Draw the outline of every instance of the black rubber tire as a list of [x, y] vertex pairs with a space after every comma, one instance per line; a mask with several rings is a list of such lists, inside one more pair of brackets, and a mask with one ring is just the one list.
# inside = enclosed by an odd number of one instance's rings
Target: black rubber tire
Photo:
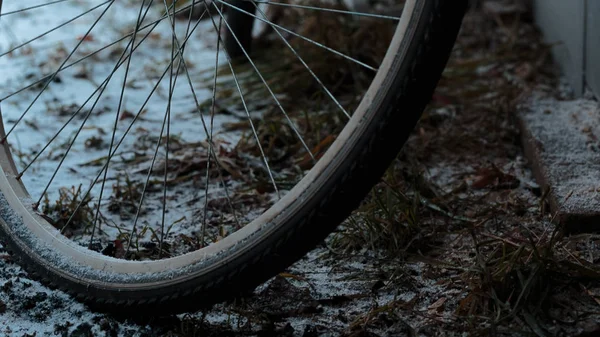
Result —
[[265, 238], [255, 242], [244, 251], [236, 255], [226, 255], [215, 261], [208, 272], [199, 273], [189, 277], [164, 281], [158, 285], [144, 284], [139, 287], [123, 288], [89, 281], [76, 274], [69, 274], [57, 261], [51, 261], [20, 236], [8, 209], [0, 209], [0, 235], [6, 246], [32, 275], [52, 287], [60, 288], [98, 309], [126, 315], [155, 315], [195, 310], [251, 290], [300, 258], [325, 238], [358, 204], [378, 180], [408, 138], [430, 98], [444, 68], [458, 33], [468, 0], [418, 0], [419, 14], [411, 28], [414, 37], [403, 46], [404, 60], [398, 53], [384, 82], [383, 89], [373, 98], [370, 107], [370, 120], [362, 128], [362, 133], [353, 138], [353, 143], [340, 154], [339, 166], [328, 168], [306, 192], [310, 197], [298, 202], [298, 206]]

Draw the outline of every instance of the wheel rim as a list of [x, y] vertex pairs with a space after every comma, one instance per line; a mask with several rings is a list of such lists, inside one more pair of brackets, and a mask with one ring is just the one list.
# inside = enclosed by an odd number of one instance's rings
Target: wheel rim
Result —
[[[98, 253], [88, 250], [63, 236], [43, 217], [30, 206], [39, 202], [35, 198], [31, 198], [20, 180], [21, 172], [14, 160], [9, 141], [3, 143], [3, 151], [0, 151], [0, 164], [4, 174], [0, 174], [0, 187], [9, 206], [5, 205], [1, 208], [14, 210], [11, 215], [4, 211], [3, 218], [12, 220], [11, 224], [3, 224], [16, 232], [15, 217], [24, 219], [22, 223], [34, 237], [41, 239], [42, 243], [52, 246], [53, 253], [63, 256], [68, 256], [76, 264], [105, 272], [120, 274], [156, 274], [160, 272], [179, 269], [192, 265], [201, 265], [224, 251], [228, 251], [252, 235], [268, 235], [269, 226], [282, 211], [292, 206], [298, 198], [303, 197], [303, 193], [332, 162], [336, 156], [343, 150], [343, 146], [368, 115], [369, 101], [380, 86], [395, 55], [388, 51], [370, 88], [346, 126], [316, 165], [309, 171], [297, 185], [264, 213], [237, 231], [217, 242], [192, 252], [160, 260], [134, 261], [111, 259]], [[411, 18], [407, 15], [403, 15], [397, 28], [391, 46], [398, 46], [405, 35], [408, 24]], [[407, 1], [404, 8], [406, 13], [412, 13], [417, 1]], [[2, 128], [0, 135], [4, 140], [6, 134], [11, 132]], [[21, 238], [30, 245], [32, 244], [26, 233]]]

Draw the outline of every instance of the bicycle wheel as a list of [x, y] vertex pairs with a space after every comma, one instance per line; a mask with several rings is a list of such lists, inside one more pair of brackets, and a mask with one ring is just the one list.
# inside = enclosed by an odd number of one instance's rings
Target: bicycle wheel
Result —
[[[253, 53], [242, 52], [246, 62], [232, 62], [223, 50], [220, 34], [230, 28], [222, 13], [239, 9], [224, 1], [124, 1], [82, 2], [59, 0], [41, 4], [0, 1], [0, 77], [2, 120], [0, 162], [0, 236], [22, 265], [34, 276], [100, 309], [130, 314], [160, 314], [198, 309], [251, 289], [297, 260], [327, 236], [358, 204], [383, 173], [413, 129], [442, 72], [459, 29], [467, 1], [445, 0], [378, 1], [383, 8], [354, 9], [323, 2], [282, 1], [278, 2], [251, 1], [256, 7]], [[401, 6], [401, 16], [391, 16], [390, 6]]]

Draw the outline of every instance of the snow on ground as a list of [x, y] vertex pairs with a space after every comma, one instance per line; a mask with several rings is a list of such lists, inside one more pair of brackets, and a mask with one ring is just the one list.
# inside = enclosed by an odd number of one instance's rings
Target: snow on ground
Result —
[[[142, 174], [151, 164], [151, 157], [143, 157], [153, 153], [162, 130], [168, 107], [171, 48], [171, 28], [167, 19], [153, 25], [161, 15], [161, 2], [156, 2], [141, 25], [147, 28], [138, 33], [123, 101], [120, 98], [127, 62], [112, 75], [117, 61], [128, 62], [122, 57], [129, 54], [128, 38], [105, 50], [96, 51], [133, 31], [139, 9], [138, 2], [66, 1], [16, 14], [3, 16], [0, 22], [0, 49], [5, 55], [0, 56], [0, 90], [2, 114], [5, 129], [10, 133], [8, 139], [19, 171], [26, 169], [23, 180], [34, 201], [46, 202], [41, 193], [46, 190], [50, 205], [60, 198], [59, 191], [64, 187], [86, 193], [91, 183], [98, 180], [89, 193], [94, 197], [99, 196], [103, 177], [101, 169], [109, 153], [112, 132], [116, 118], [118, 125], [114, 136], [113, 155], [102, 198], [102, 214], [106, 216], [110, 197], [116, 184], [125, 185], [125, 177], [137, 176], [136, 182], [143, 183]], [[176, 149], [178, 140], [186, 144], [196, 144], [206, 139], [205, 126], [213, 125], [222, 146], [232, 146], [237, 140], [235, 133], [219, 134], [223, 124], [239, 121], [236, 117], [217, 113], [212, 120], [208, 118], [210, 106], [205, 104], [212, 96], [212, 91], [202, 82], [211, 79], [215, 61], [216, 38], [210, 19], [188, 25], [177, 21], [176, 28], [180, 40], [176, 46], [186, 41], [185, 32], [191, 33], [186, 47], [186, 66], [181, 66], [180, 75], [174, 84], [170, 115], [171, 150]], [[176, 185], [167, 193], [168, 209], [164, 222], [166, 229], [175, 224], [170, 233], [173, 237], [190, 225], [203, 204], [204, 190], [198, 187], [193, 195]], [[162, 193], [146, 193], [143, 217], [138, 221], [157, 230], [162, 224]], [[121, 219], [113, 217], [103, 229], [101, 240], [114, 240], [122, 231]], [[4, 2], [3, 12], [11, 12], [38, 4], [34, 1]], [[152, 172], [158, 172], [164, 165], [164, 140]], [[65, 69], [54, 77], [41, 96], [37, 97], [52, 73], [59, 68]], [[213, 186], [208, 194], [223, 195], [222, 187]], [[127, 166], [127, 161], [140, 161], [136, 167]], [[35, 84], [30, 88], [13, 95], [18, 89]], [[196, 99], [201, 105], [201, 117], [196, 106]], [[150, 179], [151, 184], [163, 177], [157, 176]], [[186, 160], [172, 153], [172, 159]], [[190, 88], [190, 80], [193, 84], [195, 99]], [[52, 31], [39, 38], [39, 33]], [[195, 207], [180, 207], [193, 203]], [[82, 63], [76, 61], [90, 56]]]
[[[22, 179], [35, 201], [53, 180], [47, 192], [51, 203], [59, 197], [58, 188], [82, 185], [84, 190], [98, 174], [99, 166], [90, 164], [108, 155], [108, 141], [93, 145], [97, 139], [109, 137], [117, 116], [116, 141], [129, 132], [116, 152], [121, 161], [135, 159], [142, 141], [160, 133], [169, 93], [169, 80], [162, 80], [152, 97], [146, 102], [147, 97], [167, 68], [171, 54], [170, 27], [164, 22], [158, 25], [135, 52], [129, 73], [124, 100], [118, 115], [117, 110], [124, 74], [124, 67], [116, 71], [104, 89], [101, 84], [112, 72], [114, 65], [128, 48], [127, 39], [118, 43], [118, 47], [91, 55], [89, 62], [75, 63], [96, 50], [132, 31], [138, 11], [137, 2], [114, 2], [104, 18], [88, 33], [88, 29], [108, 6], [102, 1], [65, 1], [16, 15], [3, 16], [0, 20], [0, 53], [6, 53], [0, 59], [0, 90], [2, 115], [5, 129], [11, 133], [8, 138], [19, 170], [28, 169]], [[91, 311], [62, 292], [51, 290], [28, 277], [6, 252], [0, 249], [0, 334], [8, 336], [83, 335], [126, 335], [155, 334], [176, 329], [168, 324], [141, 325], [122, 321]], [[318, 257], [327, 251], [319, 249], [300, 262], [284, 276], [274, 279], [256, 290], [257, 294], [269, 293], [276, 289], [288, 288], [302, 300], [345, 302], [357, 295], [355, 314], [374, 304], [385, 304], [396, 296], [392, 293], [371, 298], [363, 295], [371, 282], [354, 277], [368, 268], [364, 261], [345, 265], [324, 264]], [[190, 143], [206, 140], [206, 134], [183, 70], [173, 90], [170, 133]], [[200, 23], [186, 48], [186, 59], [192, 82], [197, 83], [211, 77], [215, 59], [215, 36], [205, 33], [212, 29], [212, 23], [208, 20]], [[294, 331], [303, 331], [313, 324], [328, 326], [340, 314], [339, 309], [317, 304], [313, 309], [324, 314], [315, 322], [311, 317], [290, 319]], [[248, 322], [241, 314], [233, 318], [229, 308], [219, 305], [204, 317], [205, 321], [218, 326], [243, 324]], [[192, 218], [191, 211], [170, 207], [166, 222], [171, 223], [183, 218]], [[36, 5], [34, 1], [4, 2], [1, 10], [5, 13]], [[211, 98], [212, 92], [207, 86], [195, 85], [194, 89], [200, 103]], [[82, 16], [66, 26], [38, 39], [38, 34], [52, 29], [92, 8], [92, 14]], [[236, 116], [218, 114], [213, 121], [216, 131], [225, 123], [238, 121]], [[116, 175], [113, 168], [109, 173], [103, 199], [106, 206]], [[49, 77], [44, 77], [60, 67], [66, 68], [54, 77], [42, 95], [37, 99], [38, 91], [45, 86]], [[160, 11], [150, 11], [144, 23], [151, 23], [160, 15]], [[106, 238], [114, 238], [118, 233], [117, 229], [104, 227]], [[180, 316], [181, 320], [200, 319], [204, 313]], [[179, 222], [172, 234], [187, 230], [188, 224]], [[181, 23], [176, 27], [180, 36], [184, 36], [187, 27]], [[54, 179], [54, 169], [67, 152], [64, 162]], [[219, 135], [231, 144], [235, 144], [236, 136]], [[12, 93], [39, 80], [43, 81], [14, 95]], [[204, 192], [200, 190], [196, 195], [187, 195], [186, 200], [196, 199]], [[339, 322], [329, 328], [341, 330], [344, 324]], [[140, 115], [132, 129], [128, 129], [136, 114]], [[92, 189], [92, 195], [99, 195], [99, 184]], [[139, 33], [139, 40], [149, 32], [149, 28]], [[151, 212], [144, 219], [160, 218]], [[21, 48], [15, 48], [32, 39], [36, 40]], [[105, 91], [99, 100], [97, 92], [98, 88]], [[76, 140], [70, 149], [68, 143], [76, 135]], [[117, 160], [115, 168], [124, 168]], [[63, 130], [62, 125], [72, 120]], [[415, 296], [409, 293], [397, 296]]]
[[[514, 42], [519, 50], [538, 45], [539, 36], [530, 37], [530, 23], [516, 24], [518, 37], [505, 35], [511, 24], [496, 26], [491, 18], [477, 13], [466, 18], [452, 68], [438, 88], [439, 99], [449, 98], [440, 111], [429, 109], [406, 146], [399, 169], [408, 176], [402, 184], [409, 185], [422, 174], [425, 186], [407, 188], [408, 192], [437, 200], [436, 196], [427, 196], [427, 192], [436, 191], [445, 198], [439, 205], [424, 202], [419, 209], [420, 227], [411, 240], [413, 252], [396, 260], [383, 259], [371, 250], [339, 252], [323, 244], [287, 270], [255, 290], [254, 294], [227, 304], [220, 304], [208, 311], [158, 318], [145, 322], [130, 322], [92, 311], [61, 292], [51, 290], [30, 279], [5, 251], [0, 249], [0, 336], [164, 336], [236, 336], [292, 336], [457, 335], [498, 333], [503, 336], [528, 335], [595, 335], [598, 331], [598, 282], [575, 275], [565, 282], [553, 273], [543, 274], [538, 281], [553, 288], [543, 294], [546, 301], [540, 306], [535, 298], [528, 298], [519, 311], [504, 311], [517, 296], [507, 295], [500, 306], [490, 301], [489, 290], [511, 290], [517, 286], [510, 277], [488, 283], [484, 260], [494, 252], [505, 250], [512, 254], [529, 249], [527, 238], [542, 240], [554, 227], [544, 212], [543, 201], [523, 158], [516, 131], [503, 107], [514, 88], [524, 92], [541, 83], [507, 83], [506, 76], [516, 73], [514, 66], [529, 61], [513, 58]], [[23, 160], [32, 157], [28, 150], [44, 144], [58, 127], [55, 120], [66, 121], [72, 110], [62, 113], [54, 98], [71, 103], [81, 103], [79, 92], [90, 92], [93, 87], [89, 80], [64, 73], [27, 117], [28, 124], [17, 127], [10, 142], [24, 153]], [[0, 59], [0, 85], [29, 83], [39, 75], [40, 67], [55, 67], [60, 63], [39, 64], [38, 54], [33, 50], [19, 58], [20, 65]], [[16, 43], [10, 32], [20, 30], [27, 34], [32, 26], [49, 27], [58, 20], [54, 15], [35, 15], [20, 24], [9, 20], [10, 16], [0, 18], [0, 51]], [[77, 163], [101, 157], [106, 152], [75, 145], [75, 161], [65, 161], [67, 175], [57, 178], [56, 186], [86, 176], [96, 171]], [[597, 238], [580, 236], [559, 246], [580, 257], [590, 255], [590, 262], [597, 262]], [[188, 118], [189, 97], [183, 94], [174, 101], [180, 111], [172, 116], [186, 120], [178, 132], [191, 131], [199, 139], [205, 137], [195, 118]], [[15, 96], [2, 102], [3, 116], [11, 116], [4, 122], [10, 126], [28, 104]], [[132, 70], [146, 77], [127, 88], [133, 93], [149, 89], [151, 79], [156, 80], [157, 70], [135, 64]], [[144, 114], [143, 127], [155, 131], [165, 107], [153, 101]], [[35, 189], [43, 188], [50, 174], [44, 164], [35, 164], [26, 183]], [[155, 49], [138, 51], [149, 62], [159, 64], [170, 56], [160, 54], [160, 38], [152, 41]], [[204, 50], [211, 50], [210, 35], [200, 35], [196, 62], [215, 62]], [[114, 111], [107, 107], [108, 113], [93, 113], [89, 122], [109, 131]], [[101, 76], [110, 70], [103, 61], [112, 56], [101, 53], [88, 71]], [[69, 13], [94, 5], [86, 1], [60, 3], [61, 12]], [[86, 48], [113, 33], [119, 22], [103, 28], [102, 33], [81, 45]], [[114, 86], [99, 107], [114, 105], [120, 86]], [[42, 50], [60, 54], [60, 43], [47, 37]], [[135, 8], [117, 1], [122, 17], [134, 17]], [[529, 259], [513, 266], [519, 276], [533, 266]], [[141, 99], [133, 94], [124, 105], [134, 113]], [[98, 127], [83, 130], [82, 139], [98, 134]], [[469, 71], [469, 62], [484, 64], [479, 73]], [[28, 2], [6, 2], [2, 5], [17, 8]], [[530, 50], [537, 65], [541, 52]], [[210, 92], [197, 89], [203, 97], [210, 97]], [[459, 91], [472, 89], [466, 99]], [[478, 251], [474, 248], [476, 239], [482, 240]], [[71, 46], [78, 42], [76, 38], [66, 42]], [[26, 91], [22, 96], [32, 98], [32, 92]], [[164, 95], [169, 89], [163, 85], [160, 92]], [[459, 82], [463, 72], [468, 82]], [[541, 77], [543, 86], [548, 86], [546, 77]], [[157, 30], [168, 34], [168, 26]], [[73, 73], [83, 71], [75, 65]], [[453, 82], [472, 84], [463, 87]], [[215, 122], [224, 124], [230, 117]], [[505, 49], [510, 57], [502, 56]]]
[[[377, 273], [380, 269], [374, 267], [371, 259], [363, 257], [350, 262], [338, 263], [322, 256], [327, 254], [327, 249], [319, 248], [309, 254], [284, 273], [257, 288], [252, 303], [254, 315], [280, 316], [287, 322], [276, 331], [283, 333], [288, 325], [295, 336], [308, 331], [320, 331], [332, 337], [347, 328], [348, 320], [370, 310], [394, 301], [410, 301], [418, 297], [417, 292], [395, 290], [366, 277], [365, 273]], [[265, 328], [260, 326], [248, 327], [248, 314], [226, 305], [218, 305], [210, 311], [178, 315], [175, 322], [156, 320], [139, 324], [129, 321], [120, 320], [105, 314], [93, 312], [61, 291], [51, 290], [30, 278], [0, 247], [0, 336], [139, 336], [186, 335], [185, 322], [203, 322], [202, 330], [211, 336], [218, 336], [220, 331], [241, 331], [258, 333]], [[428, 280], [429, 285], [419, 287], [419, 294], [427, 293], [432, 298], [420, 310], [426, 313], [429, 305], [442, 297], [443, 287]], [[422, 264], [414, 264], [414, 273], [419, 276]]]
[[111, 330], [117, 329], [119, 335], [134, 335], [142, 331], [145, 327], [127, 323], [121, 323], [117, 326], [115, 322], [101, 314], [94, 313], [78, 302], [63, 292], [49, 289], [38, 282], [30, 279], [20, 266], [14, 263], [8, 254], [0, 247], [0, 311], [0, 336], [44, 336], [67, 335], [93, 336], [114, 335]]

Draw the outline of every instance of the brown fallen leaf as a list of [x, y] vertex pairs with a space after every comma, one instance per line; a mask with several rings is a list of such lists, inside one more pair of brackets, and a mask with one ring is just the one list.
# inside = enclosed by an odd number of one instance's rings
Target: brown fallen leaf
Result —
[[432, 311], [438, 311], [438, 312], [442, 310], [445, 303], [447, 299], [446, 297], [442, 297], [428, 307], [429, 310]]
[[483, 168], [478, 171], [476, 180], [472, 183], [471, 187], [477, 189], [489, 188], [496, 189], [511, 189], [515, 188], [519, 186], [520, 182], [518, 178], [512, 175], [505, 173], [493, 164], [491, 167]]

